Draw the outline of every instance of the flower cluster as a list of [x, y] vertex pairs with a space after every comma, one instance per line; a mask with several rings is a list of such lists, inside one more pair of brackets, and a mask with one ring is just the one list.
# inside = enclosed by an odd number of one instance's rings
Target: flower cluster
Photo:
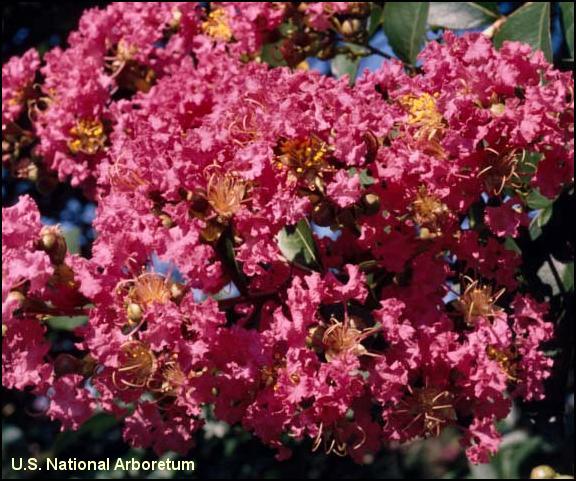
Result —
[[[495, 423], [507, 415], [515, 398], [541, 399], [552, 362], [540, 349], [553, 333], [544, 306], [528, 295], [518, 275], [521, 258], [505, 241], [521, 235], [529, 222], [528, 194], [534, 189], [552, 198], [573, 178], [573, 77], [559, 72], [521, 43], [507, 43], [498, 51], [480, 34], [457, 37], [447, 32], [441, 43], [430, 42], [421, 55], [422, 72], [407, 74], [399, 62], [389, 62], [350, 86], [347, 80], [250, 61], [286, 19], [305, 23], [308, 34], [318, 36], [337, 25], [341, 30], [362, 24], [367, 8], [363, 3], [305, 3], [297, 8], [288, 3], [218, 3], [206, 14], [195, 3], [121, 3], [86, 13], [66, 50], [54, 49], [41, 62], [33, 51], [3, 67], [3, 129], [15, 133], [7, 162], [22, 161], [16, 151], [27, 137], [30, 162], [84, 187], [98, 203], [91, 259], [69, 255], [58, 227], [42, 227], [33, 201], [27, 197], [3, 213], [3, 383], [10, 388], [29, 389], [49, 399], [48, 415], [75, 429], [98, 408], [124, 419], [124, 438], [134, 445], [187, 453], [209, 407], [218, 419], [243, 426], [278, 451], [279, 460], [290, 456], [291, 439], [364, 463], [389, 442], [437, 436], [447, 427], [459, 428], [470, 460], [484, 463], [500, 442]], [[87, 314], [87, 323], [74, 330], [75, 344], [67, 353], [49, 340], [49, 316]], [[26, 114], [30, 128], [16, 127]]]

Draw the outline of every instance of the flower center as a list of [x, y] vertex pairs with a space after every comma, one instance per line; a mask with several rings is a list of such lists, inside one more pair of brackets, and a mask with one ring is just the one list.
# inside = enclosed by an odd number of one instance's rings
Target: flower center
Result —
[[228, 15], [222, 8], [216, 8], [209, 13], [208, 18], [202, 25], [202, 30], [208, 35], [220, 41], [229, 42], [232, 38], [233, 34], [228, 22]]
[[420, 236], [424, 238], [441, 236], [441, 222], [448, 212], [447, 206], [443, 203], [435, 195], [429, 194], [425, 186], [421, 186], [412, 205], [414, 220], [421, 228]]
[[81, 152], [88, 155], [93, 155], [105, 147], [106, 135], [104, 131], [104, 127], [101, 121], [97, 119], [79, 119], [75, 126], [71, 128], [69, 132], [71, 137], [68, 141], [68, 149], [74, 154]]
[[366, 441], [367, 437], [363, 428], [357, 423], [343, 419], [336, 421], [328, 427], [325, 427], [323, 423], [320, 424], [317, 434], [313, 443], [312, 450], [314, 453], [322, 444], [326, 454], [336, 454], [337, 456], [344, 457], [348, 454], [349, 449], [356, 450], [360, 448]]
[[150, 349], [143, 343], [139, 341], [130, 341], [122, 346], [119, 356], [119, 363], [120, 367], [113, 373], [113, 380], [116, 385], [121, 385], [128, 387], [140, 388], [145, 387], [157, 367], [156, 358]]
[[408, 112], [408, 124], [420, 128], [415, 138], [419, 139], [432, 140], [438, 137], [444, 131], [444, 120], [437, 108], [435, 96], [428, 93], [424, 93], [419, 96], [409, 94], [400, 98], [400, 103]]
[[455, 302], [455, 307], [464, 317], [467, 324], [472, 325], [477, 318], [491, 318], [496, 316], [502, 310], [495, 304], [505, 291], [503, 288], [494, 294], [492, 287], [479, 284], [479, 281], [471, 281], [465, 291]]
[[328, 166], [327, 157], [329, 152], [329, 148], [326, 143], [314, 136], [303, 138], [286, 139], [281, 141], [278, 148], [279, 152], [278, 159], [278, 167], [281, 168], [285, 166], [289, 168], [298, 175], [303, 176], [310, 172], [316, 173], [325, 170]]
[[325, 357], [328, 362], [346, 353], [349, 353], [357, 357], [366, 355], [375, 357], [379, 355], [368, 352], [362, 341], [379, 330], [379, 325], [361, 330], [350, 324], [349, 318], [342, 322], [334, 318], [330, 318], [331, 325], [324, 330], [321, 341], [322, 347]]
[[453, 396], [449, 391], [443, 390], [433, 387], [426, 387], [413, 389], [409, 387], [410, 395], [400, 401], [401, 408], [395, 412], [409, 422], [403, 429], [407, 431], [412, 427], [417, 433], [427, 437], [438, 436], [445, 425], [456, 420], [456, 412], [453, 405]]
[[246, 195], [247, 189], [247, 182], [243, 179], [235, 174], [229, 173], [223, 174], [215, 173], [209, 178], [207, 189], [207, 200], [217, 214], [223, 217], [228, 218], [234, 215], [241, 207]]
[[146, 273], [139, 276], [129, 293], [129, 298], [135, 303], [142, 306], [147, 306], [154, 303], [165, 304], [170, 300], [171, 296], [170, 287], [163, 276], [153, 273]]
[[513, 179], [520, 180], [517, 170], [519, 162], [516, 150], [512, 150], [506, 153], [501, 153], [493, 149], [487, 149], [485, 160], [485, 167], [478, 173], [478, 177], [482, 177], [487, 190], [490, 194], [499, 195], [508, 184], [514, 187]]

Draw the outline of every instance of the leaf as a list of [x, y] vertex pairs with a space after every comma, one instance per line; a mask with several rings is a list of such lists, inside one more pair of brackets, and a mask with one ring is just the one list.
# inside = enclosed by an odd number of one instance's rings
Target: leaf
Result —
[[537, 239], [542, 233], [542, 227], [546, 225], [552, 217], [553, 211], [553, 203], [552, 203], [538, 210], [537, 214], [531, 221], [529, 227], [530, 238], [533, 240]]
[[294, 226], [288, 226], [281, 230], [278, 235], [278, 245], [283, 255], [290, 261], [300, 263], [304, 265], [314, 264], [319, 265], [317, 253], [312, 231], [308, 222], [306, 219], [303, 219]]
[[477, 28], [493, 22], [499, 18], [499, 15], [477, 3], [471, 2], [430, 2], [428, 18], [428, 24], [432, 27], [439, 27], [453, 29], [466, 29]]
[[551, 203], [550, 205], [540, 210], [540, 211], [537, 217], [537, 221], [540, 227], [544, 226], [548, 223], [552, 216], [553, 212], [553, 206]]
[[288, 66], [282, 54], [279, 49], [280, 42], [265, 44], [262, 48], [260, 56], [261, 60], [265, 63], [273, 67]]
[[383, 10], [381, 6], [375, 3], [371, 3], [372, 7], [368, 25], [368, 38], [371, 38], [376, 32], [380, 26], [382, 21], [382, 16]]
[[519, 41], [527, 43], [535, 50], [541, 50], [550, 62], [552, 59], [552, 52], [550, 26], [550, 2], [528, 2], [510, 15], [496, 33], [494, 37], [494, 42], [497, 48], [501, 47], [504, 41], [509, 40]]
[[88, 320], [88, 316], [51, 316], [46, 318], [46, 323], [53, 329], [71, 331], [77, 327], [86, 324]]
[[568, 291], [574, 290], [574, 262], [569, 262], [571, 263], [566, 264], [562, 277], [562, 282], [565, 290]]
[[526, 198], [526, 204], [532, 209], [542, 209], [546, 208], [552, 204], [554, 201], [544, 196], [537, 190], [533, 189], [529, 193]]
[[574, 4], [571, 2], [559, 2], [562, 15], [562, 22], [565, 35], [566, 42], [572, 59], [574, 58]]
[[347, 74], [351, 85], [354, 83], [357, 74], [360, 61], [360, 58], [352, 59], [346, 54], [339, 54], [334, 57], [331, 62], [331, 70], [334, 76], [339, 78]]
[[384, 7], [383, 20], [383, 27], [390, 44], [397, 56], [406, 62], [414, 65], [418, 54], [424, 42], [427, 24], [429, 6], [429, 2], [387, 2]]

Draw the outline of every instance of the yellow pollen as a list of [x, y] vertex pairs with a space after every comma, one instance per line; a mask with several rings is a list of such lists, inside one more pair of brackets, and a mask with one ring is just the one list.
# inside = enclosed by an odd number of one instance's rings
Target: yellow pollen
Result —
[[428, 93], [424, 93], [419, 96], [409, 94], [400, 98], [400, 103], [408, 112], [408, 124], [420, 128], [415, 138], [419, 139], [432, 140], [444, 131], [444, 119], [437, 109], [436, 100], [434, 96]]
[[298, 174], [303, 174], [311, 171], [315, 172], [319, 172], [323, 170], [327, 167], [327, 159], [329, 148], [326, 143], [314, 136], [304, 138], [298, 138], [282, 140], [279, 145], [278, 166], [281, 167], [285, 166], [290, 168]]
[[80, 119], [75, 126], [71, 128], [69, 132], [71, 137], [68, 141], [68, 149], [74, 154], [81, 152], [88, 155], [93, 155], [105, 147], [106, 136], [102, 122], [96, 119]]
[[240, 208], [245, 199], [247, 191], [247, 182], [240, 177], [232, 173], [227, 173], [223, 174], [215, 173], [210, 176], [206, 191], [206, 197], [209, 203], [216, 213], [223, 217], [228, 218], [234, 215]]
[[220, 8], [216, 8], [210, 12], [206, 21], [202, 25], [202, 30], [208, 35], [220, 41], [229, 42], [232, 38], [233, 34], [228, 22], [228, 17], [226, 12]]

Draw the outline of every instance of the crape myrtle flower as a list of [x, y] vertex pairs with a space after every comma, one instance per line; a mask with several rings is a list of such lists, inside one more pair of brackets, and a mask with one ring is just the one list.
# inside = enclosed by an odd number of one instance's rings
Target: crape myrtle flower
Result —
[[[118, 4], [86, 12], [68, 47], [47, 52], [42, 65], [33, 50], [2, 68], [8, 87], [3, 102], [3, 130], [27, 115], [32, 158], [85, 189], [97, 203], [91, 258], [70, 255], [58, 227], [42, 227], [37, 209], [29, 196], [3, 211], [3, 351], [4, 383], [8, 388], [29, 389], [48, 400], [47, 414], [73, 430], [99, 409], [123, 420], [125, 440], [135, 446], [187, 453], [208, 411], [227, 423], [241, 425], [287, 459], [296, 440], [318, 450], [367, 463], [386, 444], [439, 436], [447, 427], [458, 430], [470, 461], [485, 462], [499, 447], [498, 421], [507, 416], [515, 399], [542, 400], [552, 361], [541, 350], [554, 333], [545, 306], [530, 296], [518, 275], [522, 259], [505, 241], [525, 234], [530, 214], [528, 195], [535, 189], [548, 198], [556, 197], [573, 177], [573, 78], [557, 71], [522, 43], [508, 42], [497, 52], [482, 35], [444, 35], [443, 43], [430, 42], [421, 54], [422, 71], [409, 74], [394, 60], [360, 77], [355, 85], [306, 70], [270, 66], [258, 61], [259, 52], [288, 17], [315, 36], [335, 28], [351, 37], [366, 13], [362, 2], [248, 3], [217, 2], [208, 12], [191, 3]], [[62, 353], [49, 335], [49, 316], [86, 314], [87, 322], [74, 330], [74, 349]], [[297, 235], [306, 255], [290, 256], [283, 239]]]

